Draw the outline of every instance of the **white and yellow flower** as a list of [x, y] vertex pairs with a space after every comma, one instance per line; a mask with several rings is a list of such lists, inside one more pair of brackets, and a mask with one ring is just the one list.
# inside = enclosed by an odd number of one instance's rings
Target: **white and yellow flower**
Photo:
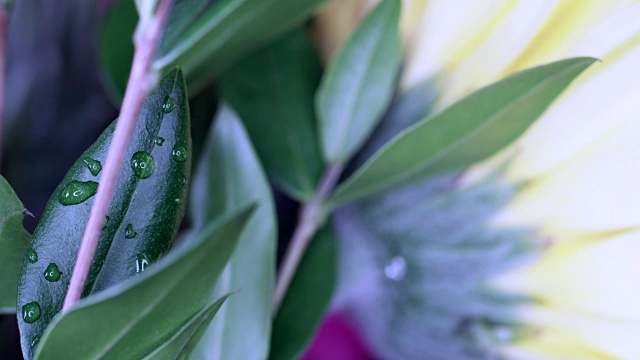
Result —
[[[593, 56], [603, 60], [582, 75], [522, 137], [504, 151], [467, 172], [465, 181], [472, 184], [508, 161], [501, 181], [520, 186], [517, 195], [494, 218], [490, 225], [496, 228], [533, 227], [550, 240], [547, 249], [536, 260], [491, 279], [492, 285], [531, 296], [538, 301], [517, 309], [518, 319], [536, 328], [534, 334], [501, 347], [502, 354], [519, 359], [640, 359], [640, 264], [640, 70], [640, 2], [626, 0], [405, 0], [402, 31], [405, 43], [405, 62], [400, 87], [408, 89], [428, 80], [435, 80], [439, 95], [436, 107], [442, 108], [472, 91], [519, 70], [573, 56]], [[353, 24], [376, 1], [336, 0], [321, 13], [318, 25], [323, 26], [319, 39], [326, 54], [343, 41]], [[341, 26], [327, 27], [336, 14], [347, 20]]]

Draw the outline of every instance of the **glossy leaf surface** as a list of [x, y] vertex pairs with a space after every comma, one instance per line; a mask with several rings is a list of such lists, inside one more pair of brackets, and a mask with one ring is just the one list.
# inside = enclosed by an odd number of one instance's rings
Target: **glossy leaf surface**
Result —
[[324, 158], [329, 163], [344, 164], [360, 147], [373, 131], [392, 97], [396, 77], [400, 60], [400, 42], [398, 30], [400, 11], [400, 0], [384, 0], [365, 18], [345, 44], [331, 61], [322, 81], [317, 97], [316, 106], [319, 119], [319, 126]]
[[14, 313], [16, 301], [18, 278], [22, 261], [29, 243], [30, 235], [24, 228], [22, 224], [24, 216], [24, 207], [20, 200], [4, 177], [0, 176], [0, 314], [7, 313]]
[[[84, 290], [83, 296], [94, 294], [141, 272], [169, 249], [183, 216], [191, 164], [190, 159], [191, 143], [186, 89], [182, 72], [175, 70], [162, 79], [155, 91], [145, 100], [134, 131], [116, 187]], [[18, 291], [18, 315], [23, 351], [26, 358], [31, 358], [35, 345], [49, 323], [61, 309], [89, 214], [115, 126], [115, 121], [76, 162], [54, 192], [34, 233], [29, 249], [37, 254], [38, 260], [32, 264], [28, 256], [24, 256]]]
[[304, 21], [321, 4], [327, 0], [221, 0], [207, 8], [175, 41], [162, 41], [153, 66], [158, 69], [169, 69], [175, 66], [183, 66], [191, 91], [198, 91], [208, 82], [220, 75], [243, 56]]
[[273, 332], [269, 360], [292, 360], [299, 359], [311, 341], [330, 303], [336, 283], [337, 263], [337, 247], [335, 235], [331, 226], [327, 226], [317, 233], [306, 251], [273, 323]]
[[214, 319], [193, 356], [193, 359], [232, 359], [259, 360], [267, 358], [271, 327], [271, 315], [275, 268], [276, 224], [274, 206], [270, 187], [246, 132], [237, 116], [226, 106], [222, 106], [210, 131], [193, 183], [193, 191], [191, 195], [191, 211], [196, 231], [230, 209], [248, 203], [259, 204], [241, 235], [240, 241], [211, 297], [212, 301], [230, 292], [240, 289]]
[[242, 119], [270, 178], [283, 190], [297, 199], [308, 200], [314, 195], [317, 182], [322, 172], [322, 164], [317, 143], [315, 115], [313, 111], [313, 101], [315, 90], [319, 82], [322, 70], [316, 51], [309, 37], [303, 29], [297, 29], [266, 49], [248, 58], [235, 67], [221, 79], [222, 94]]
[[330, 201], [335, 204], [352, 200], [387, 189], [441, 173], [458, 171], [492, 155], [518, 138], [547, 108], [573, 80], [596, 60], [592, 58], [572, 58], [525, 70], [478, 90], [449, 107], [406, 129], [391, 140], [339, 187]]
[[185, 324], [203, 309], [220, 274], [237, 244], [241, 232], [254, 207], [249, 206], [232, 212], [211, 223], [193, 239], [171, 253], [140, 276], [126, 281], [89, 298], [82, 300], [65, 314], [57, 316], [43, 337], [36, 356], [37, 360], [54, 359], [142, 359], [171, 342]]

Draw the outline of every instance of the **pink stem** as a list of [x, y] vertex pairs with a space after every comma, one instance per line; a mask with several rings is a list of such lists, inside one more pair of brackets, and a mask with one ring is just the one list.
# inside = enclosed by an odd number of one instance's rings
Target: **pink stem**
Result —
[[63, 313], [73, 306], [80, 299], [97, 246], [99, 237], [123, 162], [130, 139], [138, 116], [144, 100], [154, 85], [156, 79], [151, 69], [151, 63], [162, 34], [162, 30], [170, 8], [172, 0], [161, 0], [153, 18], [144, 28], [138, 27], [134, 41], [136, 46], [132, 67], [119, 116], [112, 141], [109, 148], [105, 166], [82, 241], [68, 291], [63, 306]]

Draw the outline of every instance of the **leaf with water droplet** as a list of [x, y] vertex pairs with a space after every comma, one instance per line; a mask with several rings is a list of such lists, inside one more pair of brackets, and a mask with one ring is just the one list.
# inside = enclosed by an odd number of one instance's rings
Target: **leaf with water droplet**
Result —
[[134, 238], [137, 234], [132, 225], [133, 224], [128, 224], [125, 229], [125, 238], [130, 239]]
[[155, 170], [156, 166], [155, 161], [152, 156], [148, 152], [141, 151], [134, 154], [131, 160], [131, 166], [134, 173], [141, 179], [145, 179], [151, 176]]
[[88, 158], [83, 158], [84, 162], [91, 173], [92, 175], [96, 176], [100, 173], [102, 169], [102, 165], [99, 161]]
[[46, 269], [44, 273], [44, 276], [46, 280], [51, 282], [55, 282], [59, 281], [62, 274], [58, 267], [56, 263], [50, 263], [48, 267]]
[[84, 299], [67, 312], [56, 317], [42, 336], [35, 360], [76, 359], [151, 359], [166, 358], [151, 356], [158, 349], [175, 347], [174, 341], [184, 335], [184, 328], [207, 304], [224, 268], [238, 243], [242, 232], [255, 207], [250, 204], [241, 208], [236, 208], [211, 222], [196, 236], [159, 261], [150, 265], [154, 270], [143, 272], [90, 298]]
[[22, 313], [21, 311], [23, 321], [27, 323], [33, 323], [40, 319], [41, 315], [41, 308], [38, 302], [32, 302], [26, 304], [22, 306]]
[[17, 286], [20, 269], [20, 265], [25, 257], [34, 263], [38, 259], [37, 255], [33, 250], [27, 251], [30, 235], [22, 226], [22, 222], [24, 215], [24, 208], [21, 202], [7, 181], [0, 175], [0, 314], [11, 313], [16, 313], [16, 302]]
[[187, 150], [182, 146], [175, 146], [172, 152], [173, 159], [176, 161], [181, 162], [185, 161], [187, 159], [188, 153], [187, 155]]
[[[125, 157], [127, 164], [123, 166], [115, 187], [115, 192], [107, 213], [109, 220], [101, 233], [98, 246], [83, 293], [83, 297], [97, 293], [138, 274], [135, 265], [138, 254], [147, 254], [148, 261], [144, 266], [153, 266], [155, 261], [170, 248], [184, 213], [184, 205], [176, 203], [176, 199], [184, 200], [188, 192], [182, 184], [183, 176], [190, 174], [191, 161], [188, 155], [191, 147], [190, 128], [186, 90], [182, 74], [176, 70], [164, 77], [145, 101], [139, 116]], [[74, 164], [53, 194], [34, 233], [30, 248], [38, 254], [41, 261], [33, 265], [26, 256], [22, 263], [22, 271], [18, 288], [18, 305], [37, 301], [41, 306], [41, 318], [37, 321], [29, 324], [19, 317], [23, 353], [27, 359], [32, 359], [34, 349], [30, 342], [37, 336], [41, 336], [46, 327], [60, 310], [66, 293], [68, 283], [66, 274], [72, 274], [78, 250], [95, 196], [99, 180], [88, 169], [87, 158], [105, 165], [108, 148], [115, 128], [115, 121], [101, 135], [97, 140]], [[178, 145], [185, 148], [186, 160], [176, 163], [170, 150]], [[175, 107], [170, 113], [160, 111], [168, 95], [174, 101]], [[55, 263], [63, 278], [54, 281], [58, 276], [53, 269], [45, 268], [51, 263]], [[169, 148], [156, 146], [157, 137], [164, 138]], [[135, 241], [127, 239], [135, 232]], [[43, 258], [48, 262], [39, 267]]]
[[161, 137], [157, 137], [155, 141], [156, 145], [161, 146], [164, 144], [165, 140], [165, 139]]
[[67, 184], [60, 194], [58, 198], [60, 204], [67, 206], [80, 204], [84, 202], [96, 194], [98, 186], [98, 183], [94, 181], [88, 181], [84, 182], [78, 181], [73, 180]]

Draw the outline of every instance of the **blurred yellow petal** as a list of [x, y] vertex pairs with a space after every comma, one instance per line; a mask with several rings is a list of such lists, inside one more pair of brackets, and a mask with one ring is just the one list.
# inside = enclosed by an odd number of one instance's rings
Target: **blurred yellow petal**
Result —
[[430, 0], [427, 4], [422, 17], [417, 26], [414, 38], [407, 51], [407, 61], [402, 80], [402, 88], [406, 89], [431, 78], [443, 70], [452, 69], [476, 49], [479, 44], [491, 33], [517, 2], [512, 0]]
[[471, 92], [500, 78], [505, 71], [516, 59], [545, 24], [547, 20], [558, 6], [560, 0], [541, 0], [537, 1], [520, 1], [514, 6], [490, 35], [483, 41], [473, 53], [466, 56], [464, 61], [445, 79], [439, 102], [440, 107], [445, 106]]
[[[617, 13], [621, 16], [633, 17], [633, 14], [626, 15], [628, 8], [638, 2], [633, 0], [563, 0], [557, 10], [549, 20], [546, 25], [528, 45], [526, 49], [514, 63], [505, 71], [504, 75], [527, 68], [573, 56], [591, 56], [601, 58], [608, 50], [593, 47], [594, 43], [585, 42], [585, 35], [591, 32], [593, 28], [607, 19], [609, 23], [617, 20], [612, 14]], [[597, 31], [602, 35], [616, 37], [620, 34], [614, 34], [607, 31]]]
[[640, 193], [637, 189], [640, 182], [640, 172], [637, 167], [640, 154], [638, 139], [640, 132], [640, 122], [631, 122], [623, 126], [619, 127], [559, 168], [523, 187], [516, 197], [496, 220], [500, 224], [527, 225], [543, 224], [570, 229], [586, 229], [602, 231], [630, 228], [640, 225]]
[[[591, 315], [585, 317], [594, 317], [610, 319], [619, 319], [636, 323], [635, 337], [640, 336], [640, 288], [637, 284], [640, 277], [640, 230], [621, 235], [580, 243], [572, 242], [552, 245], [539, 260], [533, 262], [529, 265], [509, 272], [491, 282], [496, 286], [532, 296], [541, 300], [543, 304], [580, 310]], [[640, 354], [640, 350], [635, 354]]]
[[620, 359], [637, 359], [640, 352], [640, 342], [638, 338], [640, 331], [640, 324], [635, 320], [618, 320], [599, 317], [572, 311], [568, 309], [543, 307], [536, 306], [524, 310], [520, 317], [529, 324], [540, 326], [541, 332], [550, 331], [564, 344], [578, 343], [593, 350], [594, 354], [601, 354], [603, 360], [608, 357]]
[[510, 359], [523, 360], [616, 360], [619, 358], [604, 354], [590, 348], [583, 343], [569, 340], [566, 336], [551, 330], [545, 329], [545, 331], [533, 338], [505, 346], [501, 353]]

